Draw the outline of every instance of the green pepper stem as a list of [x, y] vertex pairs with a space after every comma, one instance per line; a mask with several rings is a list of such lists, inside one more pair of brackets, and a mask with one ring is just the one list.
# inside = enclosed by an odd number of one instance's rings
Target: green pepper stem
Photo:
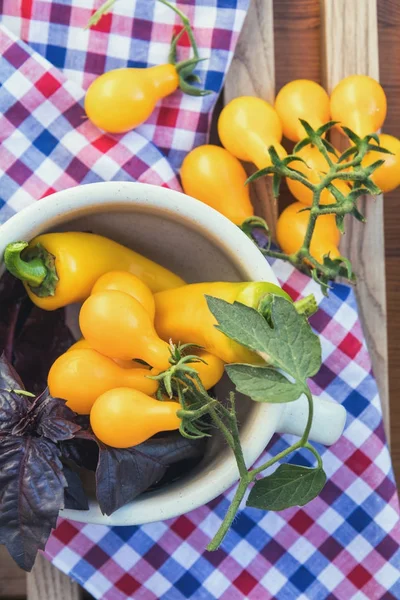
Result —
[[301, 299], [294, 302], [294, 305], [298, 314], [303, 314], [307, 319], [318, 311], [318, 305], [314, 294], [311, 294]]
[[32, 287], [39, 287], [43, 282], [47, 275], [47, 270], [42, 258], [34, 258], [28, 262], [24, 261], [21, 256], [21, 252], [29, 246], [27, 242], [20, 241], [8, 244], [4, 253], [4, 262], [7, 269], [13, 276], [28, 284]]

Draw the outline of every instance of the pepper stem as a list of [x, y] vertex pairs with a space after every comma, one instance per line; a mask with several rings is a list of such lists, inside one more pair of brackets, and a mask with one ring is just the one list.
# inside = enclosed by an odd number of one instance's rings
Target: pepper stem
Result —
[[298, 314], [303, 314], [306, 318], [310, 317], [318, 311], [318, 305], [314, 294], [309, 294], [309, 295], [301, 299], [294, 302], [294, 305]]
[[5, 250], [4, 257], [4, 262], [7, 269], [13, 276], [28, 284], [32, 287], [39, 287], [43, 282], [47, 275], [47, 269], [42, 259], [38, 257], [33, 259], [28, 262], [22, 259], [21, 254], [28, 246], [27, 242], [19, 241], [8, 244]]

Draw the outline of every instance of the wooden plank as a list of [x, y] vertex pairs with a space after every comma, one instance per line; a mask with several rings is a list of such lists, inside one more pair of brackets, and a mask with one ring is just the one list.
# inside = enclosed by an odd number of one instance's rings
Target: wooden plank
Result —
[[15, 563], [4, 546], [0, 546], [0, 598], [9, 598], [11, 599], [22, 598], [26, 596], [26, 574]]
[[[383, 197], [378, 197], [375, 202], [371, 197], [363, 197], [358, 206], [367, 219], [365, 226], [352, 218], [347, 219], [346, 235], [342, 239], [341, 249], [344, 255], [350, 258], [358, 278], [356, 292], [365, 335], [381, 397], [387, 434], [389, 435], [389, 412], [386, 296]], [[321, 0], [323, 31], [323, 46], [325, 85], [329, 93], [343, 77], [354, 74], [367, 74], [379, 80], [377, 24], [377, 11], [376, 0]], [[334, 145], [343, 145], [343, 140], [333, 139]]]
[[[386, 273], [387, 291], [389, 373], [389, 395], [392, 400], [390, 404], [391, 448], [394, 470], [398, 481], [400, 481], [400, 403], [396, 400], [400, 393], [400, 371], [398, 367], [400, 360], [400, 315], [399, 311], [400, 301], [400, 247], [399, 243], [400, 231], [400, 187], [384, 196]], [[380, 80], [386, 93], [388, 101], [388, 111], [383, 130], [400, 138], [400, 70], [393, 66], [400, 64], [400, 3], [396, 0], [385, 0], [378, 3], [378, 28]]]
[[[226, 79], [224, 94], [225, 103], [238, 96], [247, 95], [257, 96], [273, 103], [275, 87], [275, 75], [273, 31], [273, 0], [252, 0], [242, 31], [240, 35], [233, 60]], [[252, 185], [251, 195], [256, 214], [263, 217], [267, 222], [274, 237], [277, 217], [277, 203], [272, 193], [271, 180], [263, 178]], [[249, 175], [256, 170], [253, 165], [245, 164], [246, 171]]]
[[277, 91], [287, 83], [295, 79], [310, 79], [320, 83], [321, 73], [320, 39], [321, 33], [320, 10], [319, 0], [274, 0], [274, 35], [275, 57], [275, 78]]
[[60, 571], [42, 556], [38, 555], [33, 569], [27, 576], [27, 600], [81, 600], [81, 589], [78, 584], [74, 582], [67, 576]]
[[[320, 55], [321, 37], [320, 0], [274, 0], [273, 8], [274, 24], [275, 81], [276, 94], [287, 83], [296, 79], [309, 79], [321, 83], [321, 59]], [[281, 187], [279, 198], [279, 212], [295, 201], [289, 190], [285, 181], [283, 181]], [[282, 144], [288, 152], [292, 151], [294, 143], [284, 139]]]

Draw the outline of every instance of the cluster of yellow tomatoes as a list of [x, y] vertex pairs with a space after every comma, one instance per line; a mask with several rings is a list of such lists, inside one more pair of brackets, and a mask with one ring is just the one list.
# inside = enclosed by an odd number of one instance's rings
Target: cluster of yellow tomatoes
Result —
[[[31, 301], [41, 310], [52, 311], [80, 303], [79, 328], [83, 337], [55, 361], [48, 374], [48, 383], [51, 395], [65, 400], [68, 406], [77, 413], [90, 416], [92, 428], [99, 439], [110, 446], [127, 447], [139, 444], [158, 432], [184, 427], [187, 414], [181, 412], [181, 403], [164, 396], [174, 394], [162, 383], [166, 371], [187, 377], [182, 383], [203, 393], [213, 387], [222, 377], [225, 364], [240, 363], [260, 364], [264, 361], [255, 353], [218, 330], [216, 320], [208, 306], [207, 297], [217, 298], [231, 304], [238, 302], [256, 310], [273, 294], [292, 300], [280, 287], [268, 282], [208, 282], [187, 284], [180, 276], [135, 251], [101, 235], [85, 232], [46, 232], [27, 242], [16, 241], [8, 244], [4, 254], [5, 266], [12, 275], [22, 281]], [[28, 248], [29, 261], [25, 252]]]
[[[300, 119], [304, 119], [315, 129], [332, 119], [351, 129], [360, 137], [378, 131], [383, 125], [386, 114], [386, 96], [380, 84], [371, 77], [356, 75], [342, 80], [330, 95], [317, 83], [307, 80], [292, 81], [283, 87], [278, 94], [274, 106], [257, 97], [240, 97], [233, 100], [222, 110], [218, 123], [218, 132], [223, 148], [211, 145], [200, 146], [187, 155], [180, 170], [184, 192], [216, 209], [238, 225], [253, 214], [246, 173], [239, 161], [251, 162], [261, 169], [271, 165], [268, 149], [272, 144], [281, 158], [288, 154], [281, 144], [282, 136], [296, 143], [306, 136]], [[147, 69], [119, 69], [106, 73], [95, 80], [87, 92], [85, 106], [88, 117], [100, 128], [108, 132], [121, 133], [135, 128], [149, 117], [159, 99], [174, 92], [179, 87], [179, 78], [174, 65], [161, 65]], [[289, 255], [301, 247], [308, 224], [309, 212], [299, 212], [304, 205], [311, 205], [313, 192], [298, 181], [287, 179], [288, 187], [297, 201], [283, 211], [277, 223], [277, 240], [283, 251]], [[388, 192], [400, 185], [400, 141], [391, 135], [381, 133], [379, 137], [380, 145], [393, 153], [384, 155], [370, 151], [361, 163], [366, 166], [381, 158], [386, 162], [372, 174], [372, 180], [384, 192]], [[319, 217], [314, 231], [310, 251], [319, 262], [328, 251], [332, 259], [339, 256], [338, 246], [340, 237], [333, 214]], [[297, 153], [306, 163], [296, 162], [296, 169], [304, 174], [315, 185], [329, 166], [317, 148], [308, 145]], [[330, 204], [336, 201], [329, 190], [324, 190], [320, 199], [320, 204]], [[333, 184], [345, 195], [351, 190], [345, 181], [336, 180]]]
[[[355, 75], [342, 80], [335, 88], [330, 97], [322, 87], [313, 81], [303, 80], [292, 81], [283, 87], [278, 94], [274, 106], [259, 98], [251, 97], [240, 97], [233, 100], [222, 110], [218, 123], [218, 132], [223, 148], [211, 145], [198, 147], [188, 154], [183, 163], [181, 172], [182, 184], [186, 193], [208, 204], [239, 225], [247, 218], [254, 215], [248, 188], [245, 184], [247, 175], [239, 160], [253, 163], [260, 169], [271, 165], [268, 149], [272, 144], [281, 158], [287, 156], [281, 142], [283, 136], [296, 143], [307, 136], [299, 119], [306, 120], [315, 130], [332, 119], [351, 129], [360, 137], [377, 131], [382, 127], [386, 114], [386, 97], [380, 84], [370, 77]], [[302, 245], [309, 220], [309, 212], [299, 212], [304, 206], [312, 203], [312, 191], [300, 182], [287, 178], [288, 187], [297, 201], [287, 207], [280, 215], [277, 225], [277, 240], [283, 251], [288, 254], [296, 252]], [[371, 179], [384, 192], [388, 192], [400, 185], [400, 141], [391, 135], [379, 134], [380, 145], [393, 153], [383, 154], [371, 151], [365, 157], [362, 163], [365, 167], [383, 158], [385, 163], [373, 173]], [[323, 262], [323, 256], [329, 252], [332, 259], [339, 256], [338, 246], [340, 237], [333, 214], [318, 217], [311, 244], [310, 252], [319, 262]], [[295, 162], [295, 168], [306, 176], [311, 183], [317, 184], [329, 168], [325, 158], [315, 146], [307, 145], [296, 153], [306, 162]], [[324, 189], [320, 198], [320, 204], [335, 204], [335, 199], [329, 190]], [[333, 184], [344, 196], [351, 192], [348, 183], [336, 179]]]
[[[90, 414], [91, 427], [101, 441], [113, 447], [129, 447], [139, 444], [158, 432], [178, 429], [181, 421], [177, 414], [181, 407], [178, 402], [166, 399], [161, 402], [154, 397], [158, 388], [158, 381], [152, 378], [169, 367], [170, 349], [168, 343], [160, 338], [155, 328], [155, 298], [149, 287], [133, 274], [126, 271], [110, 271], [101, 276], [94, 285], [90, 295], [84, 302], [80, 311], [79, 322], [83, 337], [55, 361], [50, 370], [48, 377], [49, 390], [53, 397], [63, 398], [71, 409], [80, 414]], [[193, 364], [205, 389], [209, 389], [217, 383], [223, 374], [224, 364], [220, 358], [204, 350], [198, 349], [193, 352], [201, 360]]]

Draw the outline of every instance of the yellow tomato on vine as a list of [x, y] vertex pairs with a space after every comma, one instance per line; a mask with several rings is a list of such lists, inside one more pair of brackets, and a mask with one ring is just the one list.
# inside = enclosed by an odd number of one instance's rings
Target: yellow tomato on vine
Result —
[[[315, 146], [307, 145], [295, 154], [303, 159], [305, 163], [298, 161], [288, 164], [304, 175], [312, 184], [318, 184], [325, 173], [329, 170], [329, 166], [325, 158]], [[313, 192], [302, 183], [293, 179], [286, 178], [287, 184], [291, 192], [296, 199], [306, 205], [311, 205], [313, 198]], [[329, 189], [324, 188], [320, 197], [320, 204], [332, 204], [337, 201]], [[343, 180], [335, 179], [332, 183], [343, 195], [347, 196], [350, 191], [349, 185]], [[337, 159], [333, 154], [329, 154], [332, 161], [337, 164]]]

